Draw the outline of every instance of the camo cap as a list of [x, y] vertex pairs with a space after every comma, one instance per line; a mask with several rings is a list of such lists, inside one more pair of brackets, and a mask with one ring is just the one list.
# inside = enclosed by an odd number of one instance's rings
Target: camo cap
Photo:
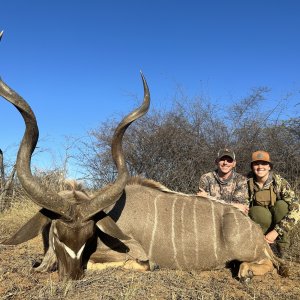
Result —
[[265, 151], [259, 150], [260, 151], [256, 151], [252, 153], [252, 158], [251, 162], [260, 161], [265, 161], [271, 163], [270, 153], [269, 155], [269, 153]]
[[235, 159], [235, 153], [231, 150], [226, 148], [224, 149], [219, 150], [217, 155], [217, 159], [219, 159], [225, 156], [231, 157], [234, 161]]

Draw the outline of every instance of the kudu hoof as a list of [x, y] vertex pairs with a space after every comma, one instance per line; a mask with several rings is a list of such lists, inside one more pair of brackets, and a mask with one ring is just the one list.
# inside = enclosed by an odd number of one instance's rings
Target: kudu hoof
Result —
[[240, 278], [240, 282], [247, 284], [251, 282], [251, 278], [252, 279], [254, 275], [252, 270], [248, 270], [247, 274], [248, 272], [247, 276], [244, 276]]

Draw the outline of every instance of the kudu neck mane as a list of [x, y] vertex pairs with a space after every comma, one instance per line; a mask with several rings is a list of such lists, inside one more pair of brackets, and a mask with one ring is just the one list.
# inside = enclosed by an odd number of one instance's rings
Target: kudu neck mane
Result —
[[174, 191], [168, 188], [159, 182], [158, 182], [154, 180], [143, 178], [139, 176], [135, 176], [128, 179], [127, 185], [138, 185], [148, 187], [153, 189], [158, 190], [162, 192], [176, 194], [184, 195], [188, 196], [188, 195], [183, 193]]
[[[64, 184], [64, 188], [66, 188], [62, 191], [58, 193], [64, 197], [65, 199], [69, 194], [71, 199], [71, 195], [74, 193], [80, 197], [84, 199], [89, 200], [93, 198], [93, 193], [88, 193], [82, 186], [82, 185], [75, 180], [66, 180]], [[128, 180], [127, 185], [137, 185], [147, 187], [167, 193], [176, 193], [184, 195], [183, 194], [183, 193], [176, 192], [171, 190], [159, 182], [149, 179], [137, 176], [133, 176], [135, 177], [130, 177]], [[102, 191], [104, 191], [109, 188], [112, 184], [111, 182], [100, 189]]]

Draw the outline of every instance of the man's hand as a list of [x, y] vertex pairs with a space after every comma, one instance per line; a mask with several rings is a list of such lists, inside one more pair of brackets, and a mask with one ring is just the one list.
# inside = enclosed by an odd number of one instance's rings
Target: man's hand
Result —
[[244, 214], [248, 215], [249, 209], [249, 207], [247, 205], [239, 203], [231, 203], [231, 204], [241, 210]]
[[278, 235], [277, 231], [273, 229], [273, 230], [268, 233], [265, 235], [265, 239], [269, 244], [273, 244], [278, 236]]
[[199, 189], [199, 190], [197, 194], [197, 196], [208, 197], [208, 195], [204, 189], [200, 188]]

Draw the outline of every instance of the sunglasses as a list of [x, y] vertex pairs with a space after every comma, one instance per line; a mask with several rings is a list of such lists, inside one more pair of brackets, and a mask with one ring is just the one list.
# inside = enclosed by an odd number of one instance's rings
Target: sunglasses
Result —
[[228, 163], [232, 163], [234, 161], [231, 157], [225, 156], [223, 157], [222, 157], [218, 160], [221, 161], [225, 161], [225, 159]]

